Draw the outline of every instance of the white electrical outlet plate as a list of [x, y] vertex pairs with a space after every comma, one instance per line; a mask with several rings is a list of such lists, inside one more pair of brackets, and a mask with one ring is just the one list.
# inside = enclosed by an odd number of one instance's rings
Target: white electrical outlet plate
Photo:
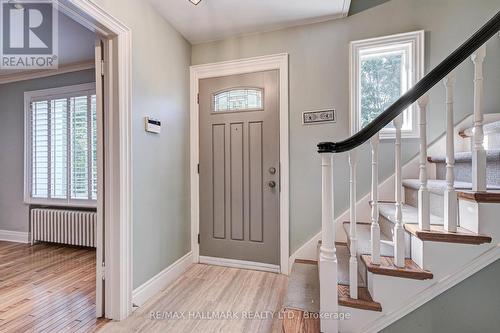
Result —
[[324, 123], [336, 122], [336, 114], [334, 109], [328, 109], [330, 110], [325, 110], [307, 111], [302, 113], [302, 123], [305, 125]]

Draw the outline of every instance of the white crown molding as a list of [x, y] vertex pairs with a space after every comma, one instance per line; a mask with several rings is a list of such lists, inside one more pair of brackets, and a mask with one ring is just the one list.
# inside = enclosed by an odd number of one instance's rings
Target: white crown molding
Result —
[[28, 232], [20, 232], [4, 230], [0, 230], [0, 241], [14, 242], [19, 243], [29, 243], [30, 237], [30, 233]]
[[171, 265], [137, 288], [133, 290], [132, 297], [134, 305], [141, 306], [154, 296], [159, 294], [160, 292], [168, 287], [192, 265], [193, 265], [192, 252], [189, 252]]
[[22, 72], [14, 73], [10, 74], [0, 75], [0, 85], [10, 83], [41, 78], [47, 77], [74, 72], [91, 69], [95, 68], [95, 62], [93, 59], [87, 61], [61, 66], [57, 69], [51, 70], [41, 70]]
[[344, 0], [341, 15], [343, 17], [347, 17], [350, 9], [351, 1], [352, 0]]

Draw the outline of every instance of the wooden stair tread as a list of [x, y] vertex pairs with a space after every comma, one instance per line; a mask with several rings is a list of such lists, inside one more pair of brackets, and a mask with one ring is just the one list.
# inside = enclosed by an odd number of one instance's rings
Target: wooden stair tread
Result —
[[459, 198], [466, 200], [473, 201], [481, 203], [500, 203], [500, 191], [488, 191], [484, 192], [464, 191], [457, 191], [457, 194]]
[[317, 260], [303, 259], [295, 259], [295, 263], [307, 264], [316, 265], [318, 264]]
[[381, 256], [380, 265], [376, 265], [371, 263], [371, 255], [362, 255], [361, 257], [368, 271], [375, 274], [405, 278], [421, 280], [432, 279], [433, 275], [431, 272], [421, 269], [414, 261], [409, 258], [405, 259], [405, 267], [403, 268], [397, 267], [394, 262], [394, 258], [392, 257]]
[[349, 287], [348, 285], [343, 285], [339, 284], [337, 289], [338, 291], [338, 301], [339, 305], [354, 308], [365, 310], [381, 312], [382, 311], [382, 307], [380, 303], [373, 301], [367, 287], [358, 287], [358, 299], [350, 298]]
[[491, 243], [492, 239], [491, 237], [484, 235], [480, 235], [460, 227], [458, 227], [456, 233], [446, 231], [443, 226], [439, 225], [431, 225], [431, 231], [425, 231], [421, 230], [417, 224], [405, 224], [404, 226], [406, 231], [407, 231], [418, 238], [424, 241], [446, 242], [451, 243], [472, 244], [476, 245], [486, 243]]

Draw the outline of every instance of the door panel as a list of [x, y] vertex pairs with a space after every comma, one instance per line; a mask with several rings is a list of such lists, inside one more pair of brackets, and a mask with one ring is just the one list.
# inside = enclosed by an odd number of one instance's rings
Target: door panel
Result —
[[200, 80], [199, 90], [200, 118], [200, 255], [214, 257], [260, 262], [279, 265], [279, 140], [278, 71], [269, 71]]
[[263, 151], [262, 146], [263, 142], [262, 133], [262, 122], [250, 122], [249, 125], [249, 213], [250, 241], [263, 242], [263, 185], [264, 181], [263, 176]]
[[223, 239], [226, 237], [225, 226], [226, 205], [225, 194], [226, 193], [225, 184], [225, 124], [216, 124], [212, 126], [212, 139], [213, 155], [212, 159], [213, 163], [213, 222], [213, 237], [216, 238]]

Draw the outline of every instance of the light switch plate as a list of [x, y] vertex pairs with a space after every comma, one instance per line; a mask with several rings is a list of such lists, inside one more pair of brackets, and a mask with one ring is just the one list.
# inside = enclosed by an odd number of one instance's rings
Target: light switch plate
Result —
[[307, 111], [302, 113], [302, 121], [304, 125], [316, 124], [321, 123], [327, 123], [336, 122], [336, 113], [334, 109], [328, 109], [330, 110], [325, 110]]

